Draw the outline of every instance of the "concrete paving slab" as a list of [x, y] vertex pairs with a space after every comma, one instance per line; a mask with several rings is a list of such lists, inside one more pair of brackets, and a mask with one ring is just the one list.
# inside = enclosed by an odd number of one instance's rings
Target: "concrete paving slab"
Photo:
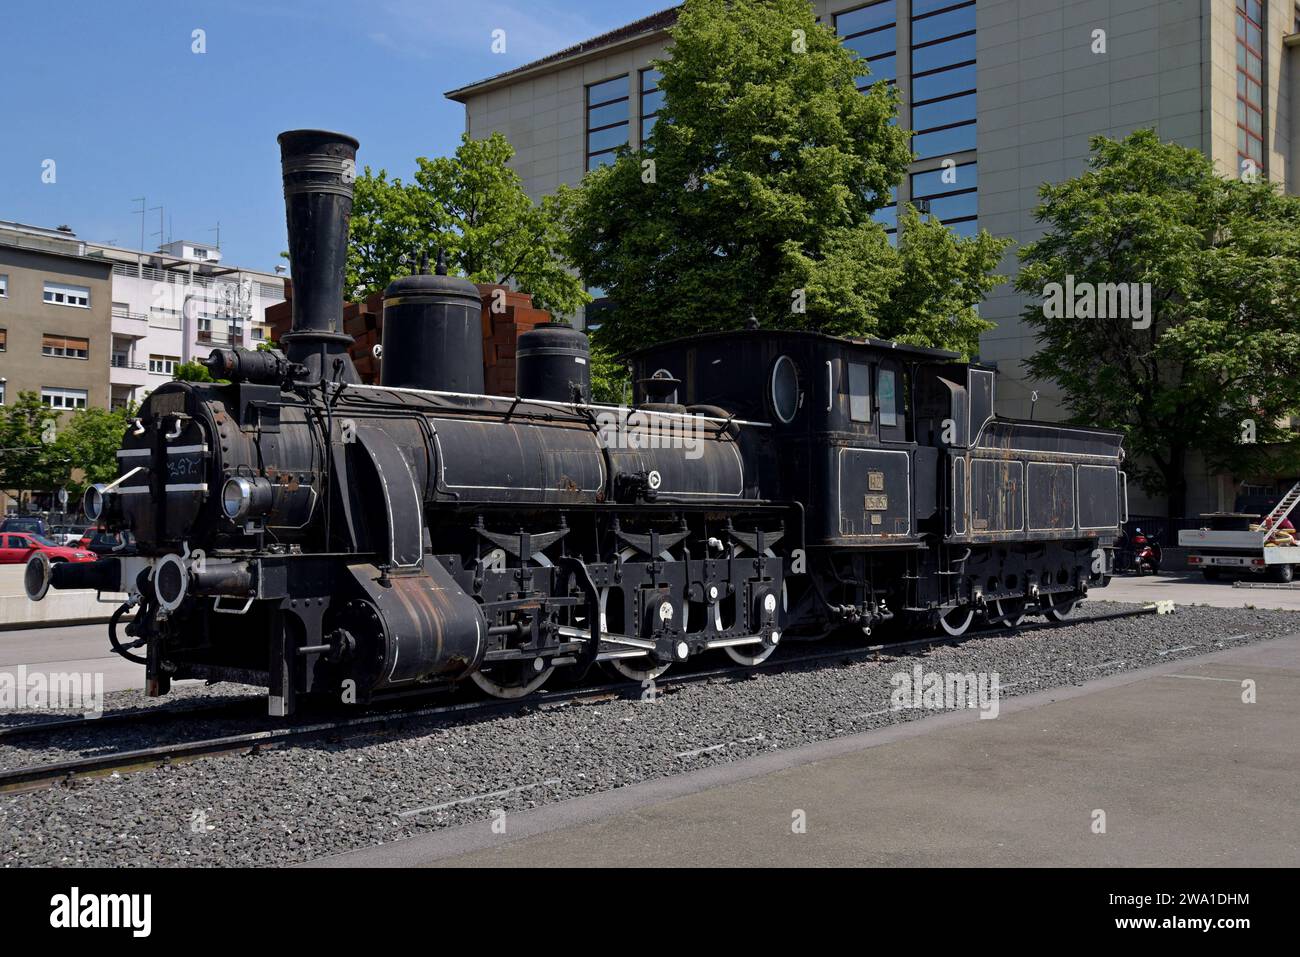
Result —
[[[954, 712], [510, 815], [504, 835], [493, 832], [489, 806], [482, 822], [314, 862], [326, 866], [1003, 866], [1295, 866], [1300, 863], [1300, 635], [1006, 700], [996, 720], [979, 720], [975, 712]], [[1255, 682], [1256, 703], [1243, 703], [1243, 680]], [[792, 825], [801, 811], [807, 827], [801, 834]], [[1104, 811], [1105, 833], [1094, 831]]]
[[1113, 578], [1106, 587], [1093, 590], [1090, 595], [1094, 600], [1139, 603], [1149, 603], [1159, 600], [1171, 600], [1178, 604], [1199, 604], [1228, 608], [1254, 607], [1261, 609], [1300, 611], [1300, 584], [1293, 588], [1255, 588], [1235, 587], [1231, 581], [1223, 580], [1212, 582], [1205, 581], [1200, 573], [1175, 572], [1152, 576], [1122, 576]]
[[29, 672], [39, 671], [47, 673], [87, 672], [104, 674], [104, 692], [111, 692], [144, 688], [144, 666], [129, 662], [112, 652], [107, 635], [107, 624], [96, 624], [0, 631], [0, 671], [12, 672], [17, 665], [26, 665]]

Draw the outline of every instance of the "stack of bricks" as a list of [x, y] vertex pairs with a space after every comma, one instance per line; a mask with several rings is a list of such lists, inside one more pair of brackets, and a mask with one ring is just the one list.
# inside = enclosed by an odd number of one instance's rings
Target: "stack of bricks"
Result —
[[[517, 335], [551, 321], [549, 312], [533, 307], [530, 295], [513, 291], [505, 286], [482, 284], [478, 286], [482, 300], [481, 321], [482, 325], [485, 390], [488, 394], [514, 396], [516, 387], [515, 368]], [[356, 340], [349, 350], [363, 384], [378, 384], [380, 364], [373, 356], [374, 345], [382, 342], [383, 313], [381, 293], [376, 293], [363, 301], [344, 304], [343, 329]], [[272, 338], [278, 343], [290, 330], [292, 318], [292, 283], [285, 282], [287, 300], [266, 309], [266, 322], [270, 326]]]
[[503, 285], [478, 284], [483, 303], [482, 318], [483, 330], [485, 389], [486, 394], [512, 396], [516, 394], [516, 342], [519, 335], [537, 326], [551, 322], [550, 312], [533, 307], [531, 295], [513, 291]]
[[[345, 303], [343, 311], [343, 331], [355, 338], [349, 351], [363, 384], [379, 384], [379, 364], [373, 353], [374, 346], [381, 341], [382, 319], [382, 293], [377, 293], [360, 302]], [[266, 309], [266, 322], [270, 326], [272, 337], [278, 344], [291, 329], [292, 315], [292, 283], [285, 282], [287, 300]]]

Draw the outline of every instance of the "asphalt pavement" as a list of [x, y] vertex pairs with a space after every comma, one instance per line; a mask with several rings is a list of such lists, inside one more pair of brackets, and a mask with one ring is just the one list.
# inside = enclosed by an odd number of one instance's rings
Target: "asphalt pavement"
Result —
[[982, 721], [974, 711], [957, 711], [503, 816], [485, 809], [482, 821], [316, 861], [323, 866], [963, 866], [1297, 866], [1300, 862], [1300, 749], [1300, 635], [1002, 701], [999, 718]]

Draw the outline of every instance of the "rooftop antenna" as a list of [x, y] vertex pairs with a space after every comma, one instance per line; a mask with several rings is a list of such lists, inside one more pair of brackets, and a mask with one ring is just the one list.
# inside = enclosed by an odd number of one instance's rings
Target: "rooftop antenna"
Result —
[[221, 246], [220, 237], [221, 226], [220, 221], [217, 221], [215, 227], [208, 230], [210, 232], [215, 232], [216, 236], [215, 245], [216, 250], [220, 251]]
[[159, 238], [159, 246], [161, 247], [164, 242], [164, 206], [160, 205], [160, 206], [150, 208], [150, 211], [157, 210], [160, 214], [160, 227], [156, 234], [152, 233], [149, 235], [157, 235]]
[[140, 250], [143, 251], [145, 242], [145, 215], [147, 207], [147, 202], [146, 197], [133, 198], [133, 202], [138, 202], [142, 205], [138, 211], [140, 217]]

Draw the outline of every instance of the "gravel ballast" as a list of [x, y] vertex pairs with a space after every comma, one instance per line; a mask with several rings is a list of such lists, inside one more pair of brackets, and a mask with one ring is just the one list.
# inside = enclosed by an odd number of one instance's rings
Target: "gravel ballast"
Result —
[[[1300, 614], [1184, 605], [1175, 614], [1094, 621], [1088, 618], [1133, 607], [1092, 601], [1069, 624], [979, 637], [958, 646], [940, 646], [921, 656], [840, 662], [832, 660], [791, 670], [662, 687], [656, 700], [644, 702], [637, 695], [591, 704], [545, 707], [460, 721], [395, 718], [383, 731], [332, 741], [318, 739], [256, 754], [216, 757], [23, 794], [0, 795], [0, 858], [5, 865], [212, 866], [287, 864], [399, 839], [431, 829], [488, 820], [497, 809], [512, 812], [553, 802], [934, 714], [923, 710], [890, 711], [891, 677], [919, 663], [930, 672], [998, 673], [1004, 698], [1300, 632]], [[71, 739], [62, 752], [48, 742], [27, 752], [19, 743], [0, 748], [0, 767], [76, 757], [86, 746]], [[248, 688], [186, 690], [196, 701], [215, 694], [248, 695]], [[109, 698], [108, 708], [141, 705], [131, 693]], [[783, 651], [792, 657], [818, 646], [791, 646]]]

